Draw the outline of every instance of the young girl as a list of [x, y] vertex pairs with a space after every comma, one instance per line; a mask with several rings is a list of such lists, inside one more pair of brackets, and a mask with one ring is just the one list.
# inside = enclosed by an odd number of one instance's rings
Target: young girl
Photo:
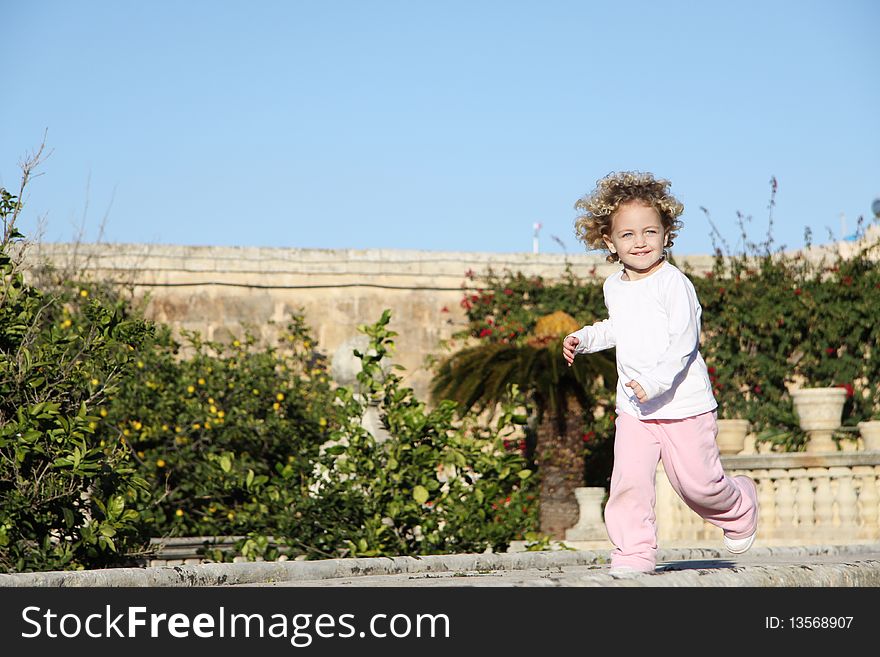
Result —
[[606, 279], [603, 290], [609, 317], [568, 335], [563, 342], [563, 355], [570, 367], [576, 355], [615, 347], [618, 374], [614, 460], [609, 499], [605, 509], [606, 529], [615, 548], [611, 554], [611, 575], [653, 571], [656, 563], [655, 472], [660, 458], [672, 486], [690, 508], [723, 531], [725, 547], [734, 554], [750, 549], [756, 534], [758, 514], [756, 485], [748, 476], [728, 477], [723, 471], [715, 438], [717, 434], [717, 407], [705, 363], [699, 352], [701, 308], [691, 281], [665, 258], [665, 248], [670, 247], [682, 223], [678, 219], [684, 208], [668, 191], [669, 182], [642, 172], [619, 172], [602, 178], [593, 192], [577, 202], [576, 235], [590, 248], [607, 248], [609, 262], [619, 262], [623, 268]]

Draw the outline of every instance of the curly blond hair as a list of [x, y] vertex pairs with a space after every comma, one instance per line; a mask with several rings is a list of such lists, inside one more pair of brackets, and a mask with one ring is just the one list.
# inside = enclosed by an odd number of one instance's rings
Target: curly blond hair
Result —
[[[598, 181], [594, 191], [576, 202], [575, 209], [581, 212], [575, 220], [575, 232], [578, 239], [582, 241], [591, 249], [608, 249], [602, 237], [610, 234], [613, 216], [622, 204], [635, 201], [654, 208], [659, 214], [664, 231], [668, 238], [667, 247], [671, 247], [676, 236], [682, 225], [678, 218], [685, 208], [669, 191], [670, 181], [656, 178], [649, 172], [623, 171], [611, 173]], [[609, 262], [616, 262], [620, 259], [617, 254], [611, 253], [605, 258]]]

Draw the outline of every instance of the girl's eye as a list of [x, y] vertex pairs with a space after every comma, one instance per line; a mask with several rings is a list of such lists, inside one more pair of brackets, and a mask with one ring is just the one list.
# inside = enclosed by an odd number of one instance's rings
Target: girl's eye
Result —
[[621, 235], [622, 238], [627, 238], [631, 236], [633, 234], [628, 232]]

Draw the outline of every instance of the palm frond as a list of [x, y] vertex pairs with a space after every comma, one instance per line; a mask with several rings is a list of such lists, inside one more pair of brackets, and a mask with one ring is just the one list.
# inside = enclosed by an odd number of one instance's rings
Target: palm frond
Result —
[[595, 384], [597, 377], [601, 376], [606, 387], [616, 385], [616, 366], [613, 358], [606, 352], [578, 356], [570, 368], [561, 356], [561, 341], [555, 341], [543, 346], [495, 344], [478, 345], [457, 352], [443, 361], [431, 384], [431, 393], [434, 400], [450, 399], [460, 403], [465, 413], [473, 407], [486, 408], [502, 400], [509, 385], [515, 383], [522, 389], [533, 393], [539, 404], [557, 414], [564, 412], [562, 406], [566, 397], [573, 396], [586, 408], [591, 402], [590, 391]]

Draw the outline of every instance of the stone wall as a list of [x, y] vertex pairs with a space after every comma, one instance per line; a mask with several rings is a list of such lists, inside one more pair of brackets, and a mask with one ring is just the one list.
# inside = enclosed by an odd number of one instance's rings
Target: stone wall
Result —
[[[198, 330], [209, 339], [228, 340], [247, 326], [269, 340], [295, 309], [301, 308], [317, 339], [319, 349], [331, 358], [338, 349], [350, 349], [359, 324], [375, 322], [386, 307], [392, 311], [391, 328], [399, 333], [395, 361], [405, 367], [405, 382], [426, 400], [430, 374], [424, 366], [425, 356], [440, 353], [440, 343], [465, 324], [465, 316], [460, 304], [463, 288], [474, 284], [464, 273], [516, 271], [553, 281], [562, 277], [569, 262], [577, 277], [603, 280], [619, 266], [606, 263], [601, 253], [570, 255], [557, 254], [444, 252], [405, 250], [339, 250], [127, 244], [78, 244], [54, 243], [33, 245], [26, 253], [26, 264], [46, 260], [72, 271], [86, 271], [98, 278], [130, 286], [136, 297], [148, 300], [147, 311], [149, 318], [181, 328]], [[677, 257], [679, 266], [689, 265], [697, 276], [712, 269], [711, 255]], [[855, 245], [840, 243], [826, 248], [852, 249]], [[879, 227], [871, 226], [872, 237], [876, 239]]]

